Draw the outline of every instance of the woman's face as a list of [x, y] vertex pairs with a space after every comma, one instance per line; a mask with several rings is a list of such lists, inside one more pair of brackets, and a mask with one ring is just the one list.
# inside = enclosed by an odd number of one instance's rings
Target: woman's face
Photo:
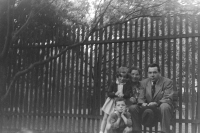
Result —
[[130, 74], [133, 82], [138, 82], [140, 79], [140, 75], [138, 70], [132, 70]]

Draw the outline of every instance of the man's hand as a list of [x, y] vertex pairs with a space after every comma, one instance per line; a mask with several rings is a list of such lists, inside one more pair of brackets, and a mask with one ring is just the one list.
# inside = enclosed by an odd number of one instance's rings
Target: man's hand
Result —
[[149, 104], [145, 103], [142, 103], [142, 106], [147, 106]]
[[133, 104], [137, 103], [137, 101], [135, 97], [131, 97], [130, 100]]
[[146, 106], [157, 106], [159, 105], [155, 102], [151, 102]]

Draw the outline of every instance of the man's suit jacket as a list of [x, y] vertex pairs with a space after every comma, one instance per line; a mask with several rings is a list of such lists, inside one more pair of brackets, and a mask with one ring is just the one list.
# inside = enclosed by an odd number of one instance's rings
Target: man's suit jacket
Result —
[[173, 96], [174, 92], [173, 88], [173, 84], [172, 80], [169, 79], [161, 76], [160, 77], [156, 83], [155, 88], [155, 92], [153, 97], [152, 94], [152, 82], [150, 78], [145, 79], [142, 81], [141, 82], [141, 88], [138, 100], [138, 103], [144, 103], [157, 102], [159, 106], [162, 103], [167, 103], [171, 105], [173, 105]]

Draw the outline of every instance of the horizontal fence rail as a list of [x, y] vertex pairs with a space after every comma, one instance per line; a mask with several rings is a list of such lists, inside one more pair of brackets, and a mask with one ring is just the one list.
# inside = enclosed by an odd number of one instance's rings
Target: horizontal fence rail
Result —
[[[36, 67], [24, 75], [19, 77], [6, 100], [6, 104], [4, 110], [4, 129], [17, 130], [24, 128], [34, 130], [63, 132], [74, 133], [95, 133], [99, 132], [99, 127], [102, 117], [102, 113], [101, 109], [106, 97], [106, 92], [109, 85], [114, 78], [117, 68], [121, 66], [137, 66], [143, 70], [142, 74], [143, 78], [147, 77], [146, 69], [148, 64], [152, 62], [158, 63], [161, 68], [161, 74], [173, 80], [173, 84], [177, 89], [179, 93], [179, 99], [177, 105], [176, 116], [175, 132], [186, 133], [197, 133], [199, 129], [200, 116], [199, 115], [200, 98], [200, 93], [198, 87], [200, 70], [199, 70], [200, 28], [200, 16], [181, 15], [177, 16], [138, 18], [120, 24], [108, 26], [101, 28], [94, 33], [87, 42], [69, 50], [57, 58], [45, 64]], [[8, 83], [17, 72], [25, 69], [32, 64], [40, 60], [44, 60], [59, 53], [65, 48], [75, 43], [83, 41], [88, 33], [89, 28], [84, 26], [74, 27], [54, 27], [50, 32], [45, 29], [41, 29], [38, 35], [29, 35], [25, 32], [13, 46], [10, 52], [8, 61], [7, 78]], [[151, 132], [158, 129], [151, 129], [145, 128], [143, 132]]]

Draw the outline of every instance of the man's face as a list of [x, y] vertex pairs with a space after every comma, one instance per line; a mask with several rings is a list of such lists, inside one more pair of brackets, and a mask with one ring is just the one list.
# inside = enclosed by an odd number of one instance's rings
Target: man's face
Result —
[[131, 74], [132, 81], [134, 82], [138, 82], [140, 78], [140, 74], [139, 74], [138, 70], [132, 70], [130, 74]]
[[151, 78], [152, 81], [157, 81], [160, 76], [160, 72], [158, 72], [158, 68], [156, 67], [149, 67], [148, 70], [148, 77]]
[[126, 108], [126, 105], [124, 101], [117, 101], [116, 103], [115, 110], [119, 112], [123, 112]]

